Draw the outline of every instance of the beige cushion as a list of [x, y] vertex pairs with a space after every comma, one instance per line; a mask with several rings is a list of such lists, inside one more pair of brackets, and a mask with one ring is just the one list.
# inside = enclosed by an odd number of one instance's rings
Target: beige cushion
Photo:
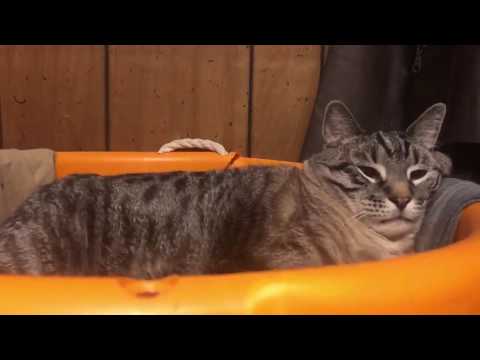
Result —
[[45, 149], [21, 150], [13, 149], [0, 150], [0, 224], [16, 210], [21, 203], [35, 190], [40, 186], [52, 182], [55, 178], [55, 174], [54, 151]]

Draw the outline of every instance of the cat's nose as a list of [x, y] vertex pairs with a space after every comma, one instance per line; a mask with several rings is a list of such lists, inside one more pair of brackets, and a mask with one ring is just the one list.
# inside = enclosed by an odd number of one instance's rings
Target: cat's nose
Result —
[[389, 199], [401, 210], [403, 210], [411, 200], [411, 197], [407, 197], [390, 197]]

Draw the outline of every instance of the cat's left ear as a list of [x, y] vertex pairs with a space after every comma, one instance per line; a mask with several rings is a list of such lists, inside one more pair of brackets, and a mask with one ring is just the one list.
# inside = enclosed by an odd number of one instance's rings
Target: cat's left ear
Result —
[[406, 131], [407, 137], [411, 140], [426, 147], [426, 148], [430, 150], [434, 148], [437, 142], [446, 113], [446, 105], [443, 103], [438, 103], [433, 105], [426, 110], [410, 125]]
[[343, 102], [339, 100], [334, 100], [329, 102], [325, 108], [322, 133], [324, 140], [327, 144], [336, 142], [342, 139], [353, 137], [362, 134], [363, 131], [354, 118], [353, 114]]

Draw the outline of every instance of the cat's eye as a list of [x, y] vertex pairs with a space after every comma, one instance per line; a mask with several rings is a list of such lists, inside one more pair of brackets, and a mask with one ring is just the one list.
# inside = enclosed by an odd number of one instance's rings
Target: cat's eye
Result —
[[381, 175], [378, 170], [372, 167], [366, 166], [358, 166], [358, 168], [365, 176], [377, 181], [381, 180]]
[[422, 178], [427, 174], [427, 170], [423, 169], [418, 169], [411, 172], [410, 173], [409, 177], [411, 181], [414, 181]]

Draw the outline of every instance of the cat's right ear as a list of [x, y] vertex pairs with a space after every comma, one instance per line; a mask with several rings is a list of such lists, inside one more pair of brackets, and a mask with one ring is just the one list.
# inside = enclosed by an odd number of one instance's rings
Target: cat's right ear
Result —
[[407, 136], [410, 140], [421, 144], [430, 150], [434, 148], [437, 142], [446, 113], [446, 105], [443, 103], [438, 103], [433, 105], [426, 110], [410, 125], [406, 131]]
[[325, 109], [323, 123], [323, 138], [326, 143], [332, 143], [342, 139], [349, 138], [363, 134], [363, 131], [355, 120], [353, 115], [346, 105], [342, 101], [334, 100], [328, 103]]

